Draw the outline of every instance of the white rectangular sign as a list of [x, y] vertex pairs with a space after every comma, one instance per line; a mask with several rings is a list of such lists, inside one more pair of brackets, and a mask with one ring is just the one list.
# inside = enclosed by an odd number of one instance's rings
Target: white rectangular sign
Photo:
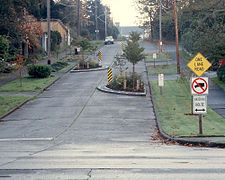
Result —
[[164, 74], [158, 74], [158, 85], [159, 87], [163, 87], [164, 85]]
[[193, 114], [203, 114], [207, 113], [207, 96], [203, 95], [194, 95], [193, 98]]
[[153, 59], [156, 59], [157, 58], [157, 54], [155, 53], [153, 53]]

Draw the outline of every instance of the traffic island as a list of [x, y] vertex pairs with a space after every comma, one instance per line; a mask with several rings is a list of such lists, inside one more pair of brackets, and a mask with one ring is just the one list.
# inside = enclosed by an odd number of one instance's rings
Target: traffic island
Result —
[[92, 60], [88, 61], [83, 61], [83, 60], [79, 62], [75, 67], [75, 68], [70, 71], [72, 73], [83, 72], [98, 71], [104, 70], [108, 69], [108, 66], [105, 67], [100, 64], [101, 63]]
[[108, 68], [108, 66], [104, 66], [102, 67], [93, 68], [85, 69], [76, 69], [76, 68], [69, 71], [72, 73], [86, 72], [99, 71], [107, 70]]
[[97, 89], [104, 92], [116, 94], [125, 95], [142, 96], [146, 96], [146, 90], [144, 84], [145, 83], [141, 80], [141, 76], [140, 76], [136, 73], [130, 73], [128, 76], [125, 72], [124, 75], [120, 74], [113, 77], [112, 74], [112, 70], [110, 67], [108, 70], [108, 84], [103, 86], [98, 86]]
[[121, 95], [137, 96], [146, 96], [147, 92], [146, 94], [146, 89], [144, 88], [143, 92], [135, 92], [127, 91], [115, 90], [108, 87], [106, 86], [108, 85], [101, 85], [97, 87], [97, 89], [103, 92], [108, 93], [116, 94]]

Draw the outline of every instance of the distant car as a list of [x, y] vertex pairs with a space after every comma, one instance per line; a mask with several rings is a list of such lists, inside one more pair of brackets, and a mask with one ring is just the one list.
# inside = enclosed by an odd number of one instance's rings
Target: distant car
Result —
[[110, 44], [114, 44], [114, 40], [112, 36], [107, 36], [105, 39], [104, 43], [105, 45]]

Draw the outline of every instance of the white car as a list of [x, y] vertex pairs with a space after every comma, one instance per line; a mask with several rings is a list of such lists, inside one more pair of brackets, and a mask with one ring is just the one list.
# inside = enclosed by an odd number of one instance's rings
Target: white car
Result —
[[105, 45], [110, 44], [114, 44], [114, 40], [112, 36], [107, 36], [105, 39], [104, 45], [105, 43]]

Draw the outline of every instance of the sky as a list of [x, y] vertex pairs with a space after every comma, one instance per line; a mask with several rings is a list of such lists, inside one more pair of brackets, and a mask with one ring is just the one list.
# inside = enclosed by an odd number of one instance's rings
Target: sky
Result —
[[136, 16], [138, 15], [135, 4], [135, 0], [102, 0], [102, 3], [109, 6], [112, 14], [111, 15], [113, 18], [114, 23], [116, 22], [120, 22], [120, 26], [137, 26], [136, 22], [137, 20]]

